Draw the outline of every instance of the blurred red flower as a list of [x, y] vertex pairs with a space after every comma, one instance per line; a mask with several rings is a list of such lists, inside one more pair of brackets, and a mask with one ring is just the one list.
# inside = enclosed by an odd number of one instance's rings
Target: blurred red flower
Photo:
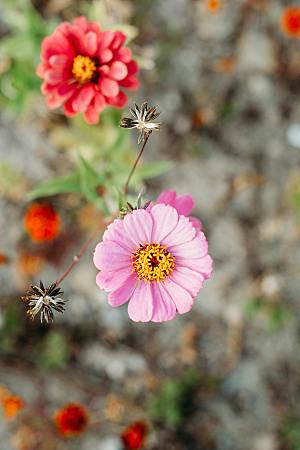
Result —
[[55, 29], [52, 35], [45, 38], [41, 48], [41, 57], [42, 63], [37, 66], [37, 73], [44, 81], [41, 88], [42, 92], [47, 98], [48, 108], [55, 108], [63, 104], [65, 114], [70, 117], [82, 112], [87, 123], [96, 124], [99, 119], [99, 115], [106, 106], [123, 107], [127, 101], [127, 97], [121, 88], [136, 89], [139, 83], [135, 75], [138, 71], [138, 65], [132, 58], [131, 50], [123, 46], [127, 36], [122, 31], [102, 31], [96, 22], [88, 22], [85, 17], [78, 17], [71, 23], [63, 22]]
[[126, 429], [124, 431], [121, 436], [122, 441], [124, 445], [127, 450], [140, 449], [141, 449], [144, 443], [147, 432], [147, 426], [144, 422], [140, 421], [139, 421], [132, 424]]
[[294, 38], [299, 38], [300, 36], [300, 7], [296, 6], [290, 6], [285, 9], [282, 14], [281, 19], [281, 27], [283, 32], [288, 36]]
[[24, 226], [32, 241], [37, 242], [41, 242], [50, 241], [57, 237], [60, 231], [61, 223], [60, 217], [51, 205], [47, 204], [39, 203], [33, 203], [28, 209], [25, 215], [24, 220]]
[[87, 412], [85, 408], [79, 404], [73, 403], [66, 405], [55, 414], [54, 419], [57, 427], [60, 433], [65, 436], [72, 436], [77, 435], [81, 433], [86, 429], [88, 421], [88, 416]]

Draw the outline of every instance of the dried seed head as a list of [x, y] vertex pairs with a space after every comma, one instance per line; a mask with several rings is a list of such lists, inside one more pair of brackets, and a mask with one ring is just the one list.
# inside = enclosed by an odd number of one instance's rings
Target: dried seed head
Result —
[[123, 118], [121, 121], [120, 126], [127, 129], [137, 128], [140, 132], [138, 143], [139, 144], [145, 140], [146, 136], [150, 134], [153, 131], [159, 131], [161, 124], [153, 121], [158, 118], [160, 114], [157, 106], [151, 107], [145, 102], [139, 107], [135, 104], [134, 108], [130, 108], [130, 112], [134, 118]]
[[37, 285], [32, 285], [25, 295], [21, 297], [21, 300], [28, 303], [29, 307], [27, 313], [33, 320], [36, 315], [40, 314], [40, 321], [48, 323], [53, 321], [54, 317], [53, 310], [62, 313], [64, 312], [66, 300], [62, 299], [63, 291], [54, 283], [45, 288], [41, 280], [38, 287]]

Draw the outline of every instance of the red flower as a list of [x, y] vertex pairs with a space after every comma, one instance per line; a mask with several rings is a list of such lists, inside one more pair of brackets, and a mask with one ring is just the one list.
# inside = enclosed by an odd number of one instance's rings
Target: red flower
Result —
[[121, 88], [134, 89], [138, 88], [138, 81], [135, 75], [138, 71], [138, 65], [132, 58], [131, 50], [123, 45], [127, 36], [121, 31], [101, 31], [99, 25], [94, 22], [88, 22], [85, 17], [78, 17], [73, 23], [63, 22], [55, 29], [52, 35], [44, 39], [41, 49], [41, 58], [42, 62], [37, 68], [37, 73], [44, 81], [41, 88], [42, 92], [47, 98], [48, 108], [55, 108], [64, 104], [64, 111], [67, 116], [73, 116], [80, 112], [84, 112], [84, 117], [87, 123], [94, 124], [98, 122], [100, 113], [108, 105], [123, 107], [127, 101], [127, 97]]
[[77, 435], [81, 433], [86, 429], [88, 421], [88, 415], [84, 407], [78, 404], [72, 403], [67, 405], [57, 412], [54, 417], [55, 422], [58, 429], [61, 434], [65, 436], [72, 436]]
[[283, 32], [290, 37], [295, 38], [299, 38], [300, 36], [300, 7], [294, 6], [290, 6], [285, 9], [282, 14], [281, 19], [281, 27]]
[[145, 438], [147, 433], [147, 427], [145, 423], [141, 421], [132, 424], [122, 433], [121, 438], [124, 445], [126, 449], [130, 450], [137, 449], [141, 449], [144, 443]]
[[25, 215], [24, 222], [24, 226], [31, 239], [36, 242], [41, 242], [53, 240], [59, 234], [61, 222], [59, 216], [56, 212], [51, 205], [35, 203], [30, 206]]

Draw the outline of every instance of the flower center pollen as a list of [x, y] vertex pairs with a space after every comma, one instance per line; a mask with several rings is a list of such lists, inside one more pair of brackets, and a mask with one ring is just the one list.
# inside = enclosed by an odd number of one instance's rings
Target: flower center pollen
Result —
[[166, 277], [172, 273], [175, 267], [175, 258], [167, 251], [166, 247], [162, 246], [159, 244], [147, 244], [140, 247], [137, 251], [133, 253], [132, 257], [132, 263], [133, 269], [136, 273], [139, 279], [143, 279], [149, 281], [163, 281]]
[[96, 71], [96, 67], [95, 63], [91, 58], [87, 56], [77, 55], [73, 60], [72, 72], [77, 82], [82, 83], [82, 84], [87, 82], [91, 80], [94, 76]]

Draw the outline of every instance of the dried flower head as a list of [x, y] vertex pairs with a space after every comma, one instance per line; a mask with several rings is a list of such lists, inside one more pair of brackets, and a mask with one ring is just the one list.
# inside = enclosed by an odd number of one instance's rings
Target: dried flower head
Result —
[[299, 38], [300, 36], [300, 7], [296, 6], [288, 6], [283, 12], [281, 16], [281, 28], [284, 33], [288, 36], [292, 38]]
[[59, 431], [62, 435], [68, 437], [80, 434], [86, 429], [88, 422], [88, 416], [87, 412], [85, 408], [79, 404], [71, 403], [66, 405], [55, 414], [54, 420]]
[[144, 422], [140, 421], [139, 421], [132, 424], [122, 433], [121, 438], [124, 445], [127, 450], [140, 449], [142, 448], [147, 434], [147, 426]]
[[130, 118], [123, 118], [121, 121], [120, 126], [127, 129], [131, 129], [135, 128], [140, 131], [139, 139], [138, 140], [138, 144], [145, 140], [146, 136], [150, 134], [153, 131], [159, 131], [161, 124], [154, 122], [159, 116], [161, 114], [157, 106], [151, 107], [145, 102], [139, 107], [135, 104], [135, 108], [130, 108], [130, 111], [134, 119]]
[[56, 238], [60, 232], [61, 224], [60, 216], [54, 209], [51, 205], [43, 203], [35, 203], [30, 206], [26, 212], [24, 219], [24, 226], [32, 241], [41, 243], [42, 242], [50, 241]]
[[32, 285], [30, 290], [21, 299], [29, 304], [29, 310], [28, 308], [27, 313], [33, 320], [37, 314], [41, 314], [40, 315], [41, 324], [44, 321], [48, 323], [54, 320], [53, 310], [62, 313], [64, 312], [66, 300], [62, 299], [63, 291], [54, 283], [45, 288], [41, 280], [39, 286]]

